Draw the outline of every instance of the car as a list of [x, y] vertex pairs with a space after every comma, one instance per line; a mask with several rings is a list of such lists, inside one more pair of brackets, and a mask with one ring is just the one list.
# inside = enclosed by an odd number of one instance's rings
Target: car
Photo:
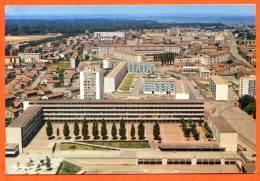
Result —
[[252, 154], [252, 157], [256, 157], [256, 154]]

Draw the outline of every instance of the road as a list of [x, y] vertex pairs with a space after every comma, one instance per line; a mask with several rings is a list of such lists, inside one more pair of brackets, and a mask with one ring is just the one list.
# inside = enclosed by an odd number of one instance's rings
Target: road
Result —
[[32, 87], [38, 87], [38, 84], [42, 81], [44, 76], [45, 76], [46, 72], [45, 71], [41, 71], [40, 74], [32, 84]]
[[189, 88], [190, 92], [194, 95], [196, 99], [205, 99], [201, 94], [199, 90], [194, 88], [196, 87], [194, 86], [196, 86], [193, 82], [193, 81], [188, 80], [188, 79], [185, 75], [176, 73], [175, 71], [174, 73], [170, 72], [176, 76], [178, 76], [183, 80], [185, 81]]
[[139, 91], [142, 87], [143, 83], [143, 76], [146, 74], [141, 73], [137, 74], [138, 76], [138, 77], [135, 82], [134, 88], [131, 93], [132, 96], [138, 96], [139, 92]]
[[253, 66], [244, 59], [243, 57], [239, 55], [236, 42], [235, 42], [231, 29], [229, 34], [230, 40], [230, 52], [232, 55], [233, 56], [238, 60], [241, 60], [247, 63], [251, 68], [255, 69], [255, 67]]
[[247, 115], [247, 113], [241, 110], [237, 107], [234, 107], [234, 103], [232, 102], [216, 102], [212, 101], [213, 106], [212, 107], [212, 113], [211, 111], [212, 116], [223, 116], [231, 126], [235, 129], [238, 134], [238, 139], [253, 150], [256, 150], [256, 120], [253, 119], [252, 116]]

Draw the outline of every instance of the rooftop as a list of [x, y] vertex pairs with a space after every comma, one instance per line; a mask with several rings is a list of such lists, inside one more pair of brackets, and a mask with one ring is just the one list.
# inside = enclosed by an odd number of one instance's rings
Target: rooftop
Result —
[[121, 71], [123, 67], [127, 65], [127, 63], [125, 62], [119, 62], [108, 74], [106, 77], [108, 78], [109, 76], [109, 78], [114, 77]]
[[214, 82], [216, 83], [214, 84], [228, 84], [219, 76], [211, 76], [210, 79]]
[[20, 114], [8, 127], [21, 127], [25, 124], [26, 124], [28, 120], [34, 116], [41, 108], [41, 106], [31, 106], [27, 108], [23, 113], [24, 114]]
[[233, 128], [226, 120], [224, 117], [220, 116], [214, 116], [216, 117], [210, 116], [209, 119], [218, 129], [221, 133], [237, 133]]

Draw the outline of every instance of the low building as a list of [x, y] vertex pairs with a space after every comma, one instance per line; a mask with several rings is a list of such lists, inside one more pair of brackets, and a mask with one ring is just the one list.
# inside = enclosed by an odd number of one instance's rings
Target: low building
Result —
[[109, 69], [113, 68], [113, 61], [109, 58], [107, 58], [103, 60], [103, 69]]
[[210, 77], [210, 70], [204, 67], [200, 67], [199, 72], [199, 74], [200, 78], [205, 79], [209, 79]]
[[8, 117], [14, 119], [19, 116], [19, 110], [10, 106], [11, 107], [7, 107], [5, 111], [5, 117]]
[[144, 82], [144, 94], [174, 94], [175, 92], [175, 85], [174, 80], [162, 79], [146, 79]]
[[199, 67], [191, 66], [185, 66], [183, 67], [182, 68], [182, 72], [183, 74], [188, 73], [198, 73], [200, 69]]
[[154, 73], [155, 68], [155, 64], [151, 63], [137, 63], [131, 62], [127, 64], [127, 69], [128, 73]]
[[239, 87], [239, 95], [240, 97], [245, 95], [256, 96], [256, 75], [251, 75], [249, 76], [244, 76], [240, 78]]
[[219, 76], [211, 76], [209, 80], [209, 88], [215, 99], [216, 100], [228, 100], [228, 84]]
[[212, 131], [214, 137], [219, 144], [220, 147], [224, 147], [226, 152], [236, 152], [237, 150], [238, 137], [238, 133], [234, 130], [232, 126], [228, 123], [224, 117], [220, 116], [214, 117], [210, 116], [207, 121], [208, 125]]
[[108, 74], [104, 79], [104, 92], [107, 93], [115, 92], [118, 87], [126, 75], [127, 73], [127, 63], [125, 62], [119, 62]]
[[8, 143], [6, 144], [5, 145], [5, 155], [8, 156], [14, 156], [18, 154], [19, 154], [19, 145], [15, 143]]
[[70, 59], [70, 66], [73, 68], [77, 68], [77, 67], [79, 63], [78, 57], [78, 53], [76, 52], [74, 52]]

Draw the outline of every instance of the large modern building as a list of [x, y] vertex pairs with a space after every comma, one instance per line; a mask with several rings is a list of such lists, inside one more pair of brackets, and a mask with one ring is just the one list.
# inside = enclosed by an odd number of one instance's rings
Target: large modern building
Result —
[[103, 37], [101, 38], [108, 37], [120, 37], [120, 38], [128, 36], [127, 35], [127, 33], [125, 32], [94, 32], [94, 38], [99, 38]]
[[248, 95], [252, 96], [256, 96], [256, 77], [255, 75], [252, 75], [248, 76], [244, 76], [240, 78], [239, 89], [239, 96]]
[[132, 63], [128, 63], [127, 66], [127, 71], [130, 73], [154, 73], [155, 65], [156, 64], [150, 63], [140, 63], [130, 62]]
[[80, 99], [103, 99], [104, 97], [104, 83], [103, 70], [101, 69], [89, 68], [91, 69], [85, 69], [85, 70], [80, 72]]
[[91, 99], [93, 100], [72, 100], [68, 101], [60, 100], [56, 101], [54, 100], [34, 101], [24, 102], [24, 108], [36, 105], [38, 106], [42, 106], [44, 119], [46, 120], [50, 119], [51, 121], [60, 122], [67, 121], [84, 120], [84, 118], [91, 121], [95, 119], [96, 120], [100, 120], [104, 119], [109, 122], [118, 121], [122, 119], [126, 121], [133, 122], [141, 122], [139, 121], [152, 122], [156, 121], [163, 122], [179, 122], [182, 118], [185, 120], [191, 120], [198, 121], [204, 117], [204, 100], [174, 100], [170, 101], [134, 100], [97, 100]]
[[41, 106], [30, 106], [6, 128], [6, 143], [14, 143], [12, 144], [18, 143], [20, 152], [22, 152], [22, 148], [28, 145], [44, 124], [45, 123], [43, 117], [44, 117], [43, 112], [43, 110]]
[[174, 45], [156, 44], [142, 44], [138, 45], [103, 45], [99, 46], [99, 55], [104, 55], [108, 54], [113, 55], [114, 51], [117, 49], [122, 49], [130, 51], [138, 51], [139, 53], [146, 52], [156, 52], [160, 51], [165, 52], [180, 53], [180, 48], [178, 45]]
[[223, 80], [222, 79], [220, 76], [211, 76], [209, 80], [209, 88], [211, 92], [212, 93], [216, 100], [228, 100], [228, 84]]
[[113, 57], [116, 59], [127, 61], [132, 61], [141, 62], [142, 60], [142, 54], [138, 52], [134, 51], [132, 51], [121, 49], [116, 49], [115, 51], [114, 49]]
[[119, 62], [108, 74], [104, 79], [104, 92], [106, 93], [110, 93], [115, 92], [118, 87], [126, 75], [127, 73], [127, 63], [125, 62]]
[[174, 80], [160, 79], [146, 79], [144, 82], [144, 94], [174, 94], [175, 92], [175, 84]]

